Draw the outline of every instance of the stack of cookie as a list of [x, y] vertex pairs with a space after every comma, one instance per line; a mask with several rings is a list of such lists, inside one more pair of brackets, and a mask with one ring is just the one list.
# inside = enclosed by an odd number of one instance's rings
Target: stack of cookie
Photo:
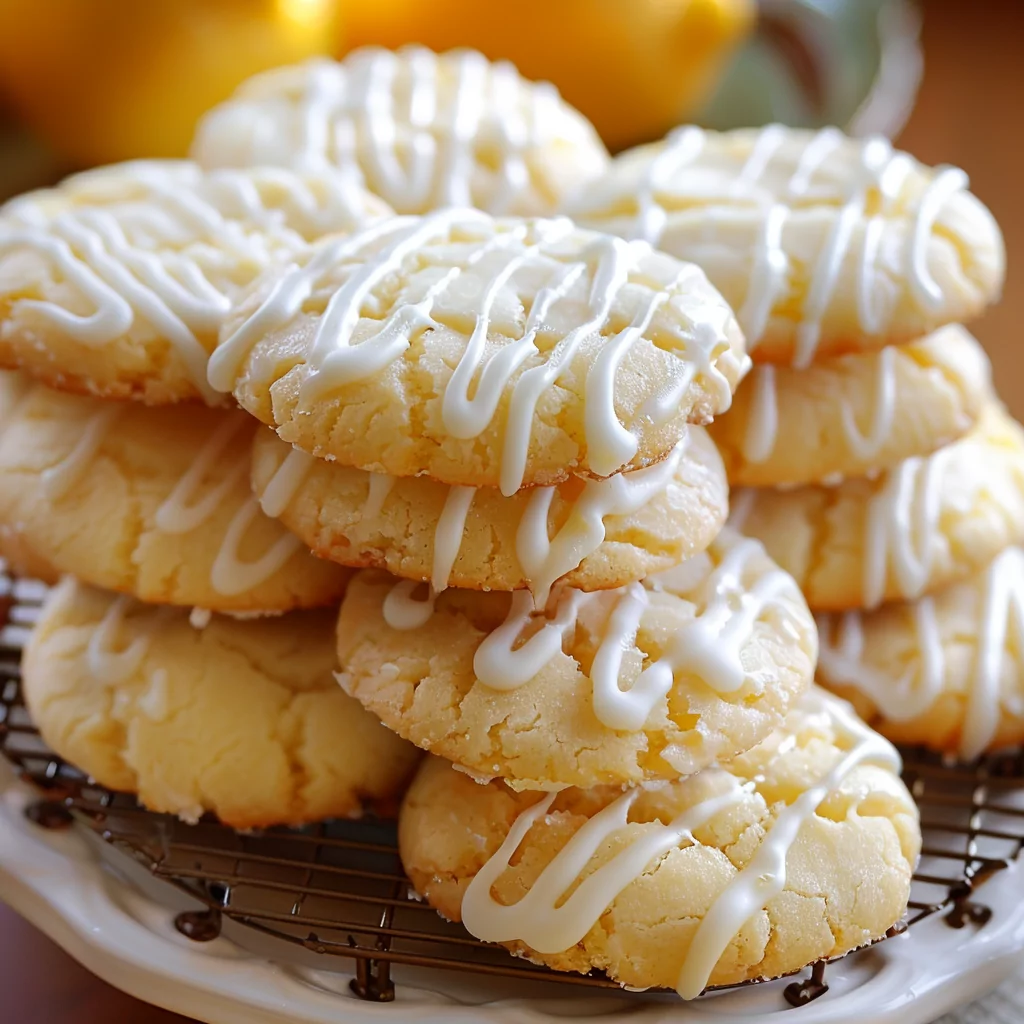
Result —
[[[396, 795], [419, 747], [431, 752], [407, 794], [399, 823], [402, 858], [419, 893], [477, 935], [563, 970], [603, 969], [629, 987], [670, 986], [689, 998], [709, 985], [776, 976], [878, 939], [903, 915], [920, 842], [916, 810], [899, 777], [896, 751], [838, 700], [814, 688], [816, 625], [796, 584], [755, 541], [726, 528], [728, 479], [706, 426], [728, 409], [749, 361], [733, 310], [693, 263], [550, 214], [604, 170], [608, 158], [589, 125], [552, 93], [473, 53], [436, 56], [416, 48], [393, 54], [375, 50], [256, 77], [204, 121], [193, 152], [207, 172], [184, 164], [194, 184], [168, 183], [149, 164], [100, 173], [8, 208], [0, 236], [0, 360], [44, 382], [23, 390], [0, 441], [0, 515], [10, 553], [69, 577], [52, 595], [24, 659], [28, 703], [50, 744], [108, 785], [137, 791], [149, 806], [246, 826], [348, 813]], [[325, 612], [301, 610], [338, 600], [336, 650], [325, 656]], [[289, 218], [315, 214], [315, 230], [300, 231]], [[363, 187], [400, 208], [393, 217]], [[245, 410], [209, 408], [221, 396]]]
[[478, 936], [565, 971], [601, 968], [627, 986], [672, 986], [689, 998], [710, 985], [781, 974], [880, 938], [903, 914], [920, 839], [914, 804], [899, 779], [896, 751], [835, 699], [810, 689], [817, 644], [813, 620], [793, 580], [770, 561], [759, 543], [725, 529], [725, 470], [700, 425], [725, 410], [747, 360], [734, 316], [700, 270], [639, 244], [579, 229], [567, 220], [494, 219], [476, 211], [449, 210], [392, 221], [322, 247], [306, 261], [256, 286], [230, 319], [210, 364], [210, 380], [270, 427], [254, 444], [253, 480], [263, 506], [323, 556], [361, 569], [350, 582], [338, 618], [339, 684], [395, 731], [433, 753], [412, 784], [399, 819], [402, 860], [420, 894]]
[[249, 452], [257, 425], [241, 410], [205, 404], [222, 401], [206, 382], [206, 364], [222, 319], [240, 290], [278, 262], [297, 256], [324, 232], [348, 231], [390, 214], [385, 203], [330, 174], [261, 170], [204, 172], [190, 163], [131, 163], [73, 177], [57, 188], [24, 196], [0, 210], [0, 362], [22, 372], [3, 374], [0, 446], [0, 547], [16, 571], [64, 581], [52, 593], [23, 660], [25, 697], [41, 732], [54, 749], [106, 786], [136, 792], [149, 807], [194, 819], [209, 810], [239, 828], [357, 813], [365, 801], [393, 802], [415, 762], [415, 751], [382, 728], [333, 683], [333, 610], [348, 580], [345, 570], [313, 558], [281, 525], [261, 512], [249, 487]]
[[771, 555], [795, 576], [818, 617], [822, 636], [820, 680], [853, 700], [859, 711], [894, 740], [928, 745], [967, 758], [1024, 739], [1024, 667], [1018, 630], [1024, 612], [1019, 544], [1024, 540], [1024, 433], [995, 399], [981, 346], [958, 323], [976, 315], [999, 294], [1004, 266], [1002, 239], [990, 212], [966, 190], [967, 178], [959, 169], [927, 169], [882, 139], [850, 140], [831, 128], [816, 134], [773, 127], [719, 134], [684, 127], [663, 143], [624, 154], [573, 206], [580, 221], [629, 237], [644, 237], [677, 256], [698, 262], [739, 311], [756, 367], [739, 392], [734, 411], [711, 429], [735, 485], [733, 525], [762, 540]]

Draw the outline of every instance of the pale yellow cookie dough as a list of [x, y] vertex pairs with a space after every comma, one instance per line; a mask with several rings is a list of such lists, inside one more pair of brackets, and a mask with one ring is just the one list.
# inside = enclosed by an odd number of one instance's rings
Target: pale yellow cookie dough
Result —
[[740, 386], [729, 414], [716, 420], [709, 430], [721, 450], [732, 485], [751, 486], [795, 485], [868, 475], [912, 457], [927, 455], [964, 435], [976, 423], [985, 402], [993, 397], [990, 363], [979, 343], [963, 328], [953, 324], [908, 345], [823, 359], [804, 370], [768, 365], [757, 365]]
[[885, 601], [915, 598], [973, 574], [1009, 545], [1024, 542], [1024, 430], [995, 402], [986, 406], [976, 427], [959, 441], [925, 458], [908, 460], [872, 479], [851, 479], [834, 486], [804, 486], [792, 490], [748, 489], [733, 492], [733, 526], [762, 541], [771, 556], [797, 579], [812, 609], [825, 611], [872, 607]]
[[215, 615], [203, 629], [192, 628], [185, 610], [150, 607], [67, 579], [50, 594], [22, 660], [24, 695], [33, 720], [52, 749], [108, 788], [136, 793], [148, 808], [194, 820], [209, 811], [236, 829], [301, 823], [339, 816], [358, 816], [366, 805], [394, 806], [419, 755], [415, 748], [393, 735], [337, 688], [329, 612], [298, 612], [263, 622], [241, 622]]
[[897, 743], [921, 745], [969, 760], [985, 752], [1024, 744], [1024, 560], [1024, 550], [1012, 547], [999, 555], [989, 567], [964, 581], [912, 603], [892, 603], [870, 613], [853, 612], [820, 616], [821, 650], [818, 681], [852, 701], [865, 718]]
[[[580, 941], [562, 952], [539, 952], [521, 940], [502, 940], [513, 951], [559, 970], [585, 972], [597, 967], [627, 986], [676, 988], [689, 997], [701, 984], [723, 985], [784, 975], [819, 959], [838, 956], [882, 936], [903, 915], [921, 842], [917, 811], [909, 793], [889, 765], [869, 757], [846, 772], [836, 770], [855, 743], [830, 715], [798, 707], [767, 740], [723, 767], [639, 792], [624, 824], [616, 823], [577, 877], [589, 879], [616, 855], [650, 838], [679, 815], [745, 782], [735, 801], [664, 845], [643, 867], [625, 872], [623, 888], [603, 883], [586, 897], [592, 924]], [[515, 793], [498, 780], [482, 786], [437, 758], [425, 761], [404, 800], [399, 822], [401, 856], [414, 886], [446, 919], [461, 920], [468, 886], [505, 839], [518, 815], [537, 802], [538, 793]], [[545, 866], [604, 808], [624, 796], [618, 787], [559, 792], [550, 810], [531, 825], [512, 860], [491, 885], [491, 896], [501, 909], [530, 895]], [[775, 825], [809, 789], [829, 782], [815, 807], [813, 799], [785, 856], [785, 876], [780, 879], [773, 864], [755, 867], [761, 880], [751, 878], [751, 865]], [[704, 927], [714, 908], [721, 913], [737, 890], [751, 882], [773, 888], [758, 910], [724, 915], [724, 928]], [[578, 891], [575, 879], [565, 892]]]
[[302, 251], [308, 243], [328, 233], [349, 231], [391, 213], [382, 201], [333, 173], [298, 173], [270, 168], [207, 172], [186, 161], [133, 161], [75, 175], [54, 188], [26, 194], [0, 207], [0, 366], [19, 367], [51, 386], [78, 393], [159, 404], [188, 400], [222, 401], [206, 382], [205, 367], [222, 319], [241, 290], [271, 266]]
[[[301, 481], [278, 518], [318, 555], [346, 565], [385, 568], [394, 575], [421, 580], [432, 579], [439, 538], [446, 543], [445, 510], [467, 497], [470, 501], [463, 525], [455, 516], [457, 551], [446, 583], [457, 588], [512, 590], [527, 587], [542, 591], [557, 580], [587, 591], [617, 587], [674, 565], [707, 547], [724, 525], [728, 503], [728, 486], [719, 453], [703, 428], [690, 426], [681, 453], [654, 467], [602, 481], [571, 480], [558, 486], [553, 496], [538, 488], [522, 490], [507, 498], [494, 488], [478, 488], [470, 495], [424, 477], [375, 478], [367, 472], [295, 453], [270, 430], [259, 430], [253, 446], [253, 489], [262, 498], [286, 477], [285, 458], [301, 459]], [[528, 558], [543, 547], [526, 538], [534, 509], [548, 500], [543, 536], [552, 539], [553, 555], [530, 574], [518, 558], [521, 546]], [[626, 486], [641, 489], [651, 477], [663, 482], [645, 504], [630, 513], [597, 516]], [[585, 546], [591, 552], [580, 562], [567, 553]], [[551, 567], [578, 564], [561, 575]]]
[[775, 126], [718, 133], [685, 126], [663, 141], [620, 154], [603, 177], [587, 185], [567, 210], [580, 224], [630, 238], [645, 237], [665, 252], [700, 264], [736, 311], [755, 361], [808, 364], [814, 357], [871, 349], [917, 338], [940, 326], [978, 316], [1000, 294], [1005, 268], [1004, 240], [990, 211], [966, 189], [966, 176], [955, 169], [927, 167], [878, 138], [850, 139], [830, 127], [821, 133]]
[[507, 495], [522, 486], [556, 484], [571, 475], [600, 477], [659, 461], [678, 443], [687, 422], [705, 423], [729, 407], [734, 387], [749, 364], [734, 316], [699, 268], [609, 236], [575, 230], [567, 220], [494, 219], [475, 211], [455, 209], [420, 218], [398, 218], [341, 241], [323, 244], [297, 267], [256, 285], [227, 320], [209, 368], [212, 385], [233, 392], [241, 405], [296, 447], [319, 457], [393, 476], [426, 475], [445, 483], [501, 487]]
[[17, 409], [0, 436], [0, 546], [16, 567], [52, 566], [54, 570], [155, 603], [187, 605], [238, 613], [274, 612], [333, 603], [342, 593], [349, 573], [341, 567], [314, 557], [279, 523], [263, 514], [251, 493], [249, 471], [252, 437], [259, 426], [242, 412], [183, 405], [150, 408], [134, 403], [115, 403], [58, 392], [37, 384]]
[[[706, 551], [674, 570], [628, 588], [585, 596], [571, 615], [572, 592], [553, 595], [546, 615], [529, 615], [529, 604], [513, 606], [510, 594], [447, 590], [424, 610], [418, 627], [393, 616], [390, 604], [407, 586], [380, 572], [366, 570], [353, 577], [340, 611], [337, 636], [343, 687], [400, 735], [481, 775], [507, 777], [516, 788], [550, 788], [568, 785], [623, 784], [678, 777], [749, 748], [769, 734], [811, 680], [816, 654], [816, 630], [798, 589], [764, 555], [759, 545], [724, 534]], [[516, 664], [533, 657], [525, 642], [555, 641], [529, 670]], [[512, 631], [498, 632], [508, 615]]]
[[608, 154], [589, 121], [561, 99], [553, 85], [526, 80], [507, 62], [491, 63], [480, 53], [462, 49], [438, 55], [421, 47], [407, 47], [394, 52], [369, 46], [349, 53], [342, 62], [319, 59], [258, 74], [242, 83], [231, 98], [208, 113], [199, 124], [191, 152], [195, 159], [207, 167], [273, 165], [302, 170], [340, 170], [384, 198], [401, 213], [420, 213], [446, 206], [474, 206], [499, 214], [535, 215], [552, 213], [568, 193], [607, 167]]

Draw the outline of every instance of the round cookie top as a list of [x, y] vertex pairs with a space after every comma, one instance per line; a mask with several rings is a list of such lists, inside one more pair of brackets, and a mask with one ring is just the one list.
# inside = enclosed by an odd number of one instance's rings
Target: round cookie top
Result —
[[660, 142], [620, 154], [603, 177], [586, 186], [566, 210], [581, 224], [630, 238], [644, 238], [666, 252], [699, 263], [737, 312], [754, 360], [807, 367], [817, 354], [831, 355], [911, 340], [945, 324], [974, 317], [998, 296], [1006, 267], [1002, 235], [990, 212], [967, 190], [967, 176], [957, 168], [927, 168], [880, 137], [853, 140], [832, 127], [817, 133], [771, 125], [720, 133], [684, 126]]
[[339, 566], [313, 557], [280, 523], [262, 513], [248, 483], [252, 437], [260, 426], [243, 412], [182, 405], [150, 408], [134, 403], [115, 403], [57, 392], [37, 384], [21, 403], [0, 435], [0, 522], [4, 523], [2, 549], [12, 545], [16, 562], [37, 561], [92, 584], [123, 592], [149, 602], [188, 605], [234, 613], [265, 613], [332, 603], [342, 594], [349, 573]]
[[850, 479], [830, 487], [808, 486], [791, 490], [749, 489], [734, 492], [732, 526], [762, 541], [771, 556], [796, 578], [812, 609], [825, 611], [875, 607], [885, 601], [915, 598], [973, 574], [1011, 544], [1024, 543], [1024, 430], [994, 401], [987, 404], [976, 427], [962, 439], [925, 458], [911, 458], [872, 479]]
[[270, 430], [259, 430], [253, 445], [252, 485], [266, 513], [276, 516], [317, 554], [345, 565], [383, 568], [397, 576], [429, 582], [436, 593], [450, 586], [487, 590], [530, 589], [541, 607], [555, 581], [588, 591], [622, 586], [672, 566], [706, 548], [724, 525], [728, 504], [728, 485], [719, 453], [703, 428], [691, 426], [671, 454], [656, 465], [602, 480], [570, 480], [558, 486], [524, 489], [507, 498], [494, 489], [446, 485], [423, 477], [388, 477], [316, 459], [284, 443]]
[[396, 52], [370, 47], [353, 51], [341, 63], [320, 59], [255, 75], [241, 85], [233, 97], [204, 116], [191, 149], [194, 159], [208, 167], [271, 165], [304, 170], [338, 170], [388, 201], [400, 213], [423, 213], [446, 206], [473, 206], [495, 214], [540, 215], [554, 212], [570, 191], [607, 168], [608, 154], [589, 121], [563, 101], [552, 84], [526, 81], [508, 62], [491, 63], [480, 53], [462, 49], [438, 55], [415, 45]]
[[206, 172], [186, 161], [135, 161], [71, 176], [56, 188], [26, 194], [0, 207], [0, 365], [21, 367], [51, 386], [111, 398], [136, 398], [153, 405], [198, 398], [220, 401], [206, 381], [206, 363], [224, 316], [241, 290], [269, 267], [296, 254], [321, 235], [349, 231], [391, 213], [384, 202], [330, 172], [301, 174], [274, 168]]
[[785, 975], [817, 960], [838, 956], [881, 937], [904, 914], [921, 841], [917, 809], [897, 774], [900, 764], [895, 748], [860, 722], [845, 703], [813, 690], [767, 740], [723, 766], [654, 787], [570, 789], [555, 794], [515, 793], [498, 779], [482, 786], [437, 758], [425, 761], [404, 800], [399, 823], [400, 856], [413, 885], [446, 919], [459, 920], [478, 938], [501, 943], [532, 960], [566, 971], [603, 970], [624, 986], [674, 988], [686, 999], [708, 987]]
[[301, 823], [358, 815], [365, 805], [393, 807], [419, 755], [417, 750], [391, 733], [336, 686], [335, 669], [330, 612], [300, 612], [256, 623], [213, 616], [203, 630], [191, 627], [186, 611], [145, 605], [66, 579], [50, 595], [23, 655], [23, 687], [31, 715], [50, 747], [106, 787], [136, 793], [148, 808], [194, 821], [209, 811], [237, 829]]
[[908, 345], [826, 358], [803, 370], [765, 364], [756, 365], [737, 392], [729, 415], [716, 420], [710, 429], [725, 461], [731, 484], [758, 487], [833, 482], [838, 478], [871, 475], [909, 458], [927, 455], [963, 436], [976, 424], [984, 404], [994, 398], [989, 360], [979, 343], [960, 325], [950, 325]]
[[683, 776], [752, 747], [771, 731], [812, 679], [817, 643], [814, 624], [792, 579], [774, 567], [758, 543], [726, 531], [704, 552], [673, 569], [624, 588], [587, 594], [566, 587], [553, 594], [546, 609], [536, 612], [530, 595], [450, 591], [418, 600], [417, 584], [370, 571], [354, 576], [339, 614], [338, 636], [342, 686], [403, 737], [482, 776], [503, 776], [516, 788], [551, 789], [568, 785], [625, 784]]
[[984, 753], [1024, 743], [1024, 573], [1024, 550], [1014, 546], [1001, 553], [984, 572], [912, 603], [892, 603], [870, 613], [854, 612], [819, 616], [821, 648], [818, 679], [852, 701], [864, 716], [895, 742], [925, 746], [970, 760]]
[[602, 477], [661, 460], [680, 441], [687, 421], [706, 422], [729, 407], [733, 389], [748, 365], [736, 319], [699, 268], [653, 251], [649, 246], [577, 229], [565, 218], [546, 220], [495, 219], [475, 210], [445, 210], [423, 217], [392, 218], [352, 236], [323, 243], [297, 264], [261, 281], [229, 317], [209, 366], [209, 381], [217, 390], [232, 391], [242, 406], [275, 429], [282, 439], [313, 455], [396, 476], [427, 475], [448, 484], [499, 487], [508, 496], [524, 485], [552, 485], [572, 475]]

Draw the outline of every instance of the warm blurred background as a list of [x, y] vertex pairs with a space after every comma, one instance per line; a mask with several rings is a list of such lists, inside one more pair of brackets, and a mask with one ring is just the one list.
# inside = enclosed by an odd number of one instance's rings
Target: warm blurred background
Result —
[[[0, 0], [0, 197], [56, 180], [71, 169], [130, 157], [183, 155], [197, 116], [257, 70], [319, 54], [341, 55], [364, 42], [393, 46], [414, 40], [439, 49], [472, 44], [493, 58], [511, 58], [527, 76], [549, 79], [595, 122], [612, 149], [653, 138], [685, 119], [720, 128], [778, 120], [807, 126], [835, 123], [859, 133], [883, 131], [927, 163], [957, 163], [970, 173], [973, 191], [992, 207], [1006, 234], [1010, 268], [1003, 302], [975, 327], [995, 361], [998, 388], [1018, 418], [1024, 418], [1024, 361], [1016, 353], [1018, 323], [1024, 319], [1024, 142], [1020, 128], [1024, 96], [1024, 3], [1019, 0], [522, 0], [500, 5], [491, 0]], [[118, 994], [75, 966], [13, 914], [0, 907], [0, 1019], [29, 1024], [178, 1021]]]
[[197, 117], [255, 71], [318, 54], [338, 56], [367, 42], [393, 46], [416, 41], [438, 49], [471, 44], [493, 58], [509, 58], [529, 77], [553, 80], [567, 98], [592, 119], [613, 150], [659, 136], [683, 120], [722, 128], [774, 120], [809, 126], [835, 123], [855, 133], [888, 133], [927, 163], [953, 163], [967, 168], [974, 191], [992, 207], [1007, 235], [1010, 268], [1005, 300], [977, 328], [996, 362], [1001, 389], [1017, 416], [1024, 418], [1024, 363], [1015, 357], [1015, 323], [1024, 316], [1024, 290], [1017, 255], [1024, 250], [1024, 202], [1018, 182], [1024, 144], [1015, 125], [1024, 91], [1024, 5], [1017, 0], [645, 0], [523, 0], [501, 5], [479, 0], [0, 0], [0, 198], [58, 179], [72, 169], [133, 157], [184, 155]]

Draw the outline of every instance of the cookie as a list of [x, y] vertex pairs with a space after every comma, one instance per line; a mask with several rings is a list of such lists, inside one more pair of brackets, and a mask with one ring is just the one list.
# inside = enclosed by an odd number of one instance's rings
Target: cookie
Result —
[[337, 632], [342, 686], [401, 736], [482, 776], [503, 776], [516, 788], [550, 789], [570, 785], [622, 784], [683, 776], [753, 746], [777, 726], [793, 701], [812, 680], [817, 641], [813, 622], [793, 581], [771, 563], [758, 543], [724, 531], [708, 550], [673, 569], [624, 588], [588, 594], [561, 587], [543, 612], [534, 612], [530, 594], [447, 590], [435, 598], [417, 599], [417, 584], [368, 570], [354, 576], [341, 607]]
[[506, 497], [525, 485], [552, 486], [572, 475], [602, 477], [652, 464], [668, 455], [690, 422], [704, 423], [729, 407], [733, 389], [748, 365], [741, 335], [731, 311], [698, 268], [652, 251], [648, 245], [577, 230], [568, 220], [496, 219], [473, 210], [447, 210], [426, 216], [395, 218], [320, 247], [300, 264], [260, 283], [228, 318], [208, 372], [212, 386], [233, 393], [243, 407], [306, 453], [393, 476], [426, 475], [447, 484], [500, 487]]
[[747, 486], [797, 485], [872, 474], [909, 458], [927, 455], [964, 435], [976, 423], [984, 403], [992, 398], [991, 367], [982, 347], [964, 328], [952, 324], [908, 345], [823, 359], [803, 371], [763, 364], [756, 366], [737, 391], [730, 414], [715, 421], [710, 430], [724, 457], [731, 484]]
[[894, 742], [924, 746], [970, 760], [986, 752], [1024, 743], [1024, 578], [1024, 551], [1014, 546], [1001, 553], [989, 567], [964, 581], [911, 603], [892, 603], [870, 613], [854, 612], [818, 616], [822, 643], [818, 675], [820, 682], [851, 700], [863, 715]]
[[233, 613], [281, 612], [297, 607], [331, 604], [342, 594], [349, 571], [313, 557], [291, 533], [260, 510], [249, 485], [250, 449], [258, 424], [242, 412], [184, 405], [150, 408], [134, 403], [118, 403], [61, 393], [36, 384], [0, 436], [0, 521], [16, 566], [32, 558], [92, 584], [127, 593], [147, 602], [198, 606]]
[[107, 788], [134, 793], [152, 810], [195, 820], [210, 811], [227, 824], [241, 829], [359, 815], [365, 805], [391, 805], [401, 793], [419, 754], [415, 748], [394, 736], [337, 687], [329, 612], [298, 612], [258, 623], [213, 616], [203, 630], [191, 627], [186, 611], [148, 606], [66, 579], [50, 594], [23, 656], [23, 688], [31, 715], [49, 747]]
[[259, 430], [254, 443], [252, 483], [266, 513], [276, 516], [318, 555], [346, 565], [385, 568], [396, 576], [429, 581], [437, 593], [449, 586], [487, 590], [531, 589], [542, 606], [556, 581], [587, 591], [622, 586], [674, 565], [707, 547], [724, 525], [728, 503], [728, 485], [719, 453], [703, 428], [692, 426], [667, 459], [647, 468], [601, 480], [571, 480], [556, 487], [524, 489], [506, 499], [494, 488], [471, 488], [441, 484], [424, 477], [388, 477], [316, 459], [286, 445], [270, 430]]
[[1000, 230], [990, 212], [967, 190], [967, 176], [957, 168], [927, 168], [879, 136], [853, 140], [832, 127], [816, 133], [771, 125], [720, 133], [684, 126], [661, 142], [625, 152], [615, 160], [606, 175], [587, 186], [567, 210], [581, 224], [628, 238], [645, 238], [664, 251], [701, 265], [736, 311], [755, 361], [808, 366], [815, 358], [909, 341], [944, 325], [977, 316], [1001, 292], [1006, 258]]
[[289, 259], [325, 233], [349, 231], [391, 212], [384, 202], [330, 173], [298, 174], [281, 169], [204, 172], [188, 161], [136, 161], [74, 175], [55, 188], [26, 194], [0, 207], [0, 365], [21, 368], [53, 387], [115, 399], [137, 399], [152, 404], [198, 399], [222, 401], [206, 382], [206, 364], [223, 317], [240, 291], [273, 264]]
[[850, 479], [833, 486], [806, 486], [791, 490], [745, 489], [733, 493], [731, 525], [762, 541], [771, 557], [796, 578], [812, 609], [826, 611], [875, 607], [883, 601], [913, 599], [973, 574], [1009, 545], [1024, 542], [1024, 430], [994, 401], [985, 407], [976, 427], [963, 439], [927, 457], [909, 459], [872, 479]]
[[481, 786], [437, 758], [425, 761], [405, 798], [399, 820], [400, 853], [416, 890], [447, 919], [459, 920], [478, 938], [504, 944], [517, 954], [566, 972], [599, 969], [624, 986], [674, 988], [687, 999], [706, 988], [780, 976], [821, 959], [835, 957], [882, 937], [903, 915], [921, 842], [917, 811], [898, 775], [900, 759], [891, 745], [860, 722], [845, 704], [816, 690], [807, 695], [768, 739], [728, 764], [654, 787], [569, 789], [556, 794], [516, 793], [499, 780]]
[[418, 46], [393, 52], [373, 47], [353, 51], [341, 63], [320, 59], [255, 75], [242, 84], [232, 97], [202, 118], [191, 150], [195, 159], [207, 167], [270, 165], [317, 171], [338, 170], [388, 201], [399, 213], [422, 213], [447, 206], [474, 206], [496, 214], [535, 215], [553, 213], [571, 190], [607, 168], [608, 154], [589, 121], [563, 101], [551, 84], [528, 82], [508, 62], [491, 63], [477, 51], [459, 50], [439, 55]]

